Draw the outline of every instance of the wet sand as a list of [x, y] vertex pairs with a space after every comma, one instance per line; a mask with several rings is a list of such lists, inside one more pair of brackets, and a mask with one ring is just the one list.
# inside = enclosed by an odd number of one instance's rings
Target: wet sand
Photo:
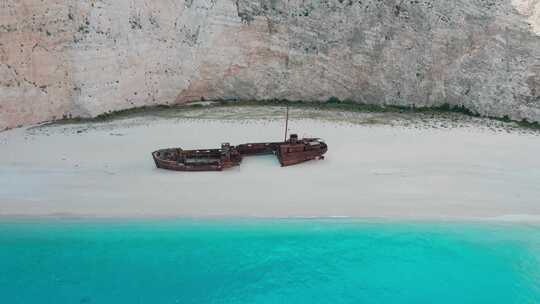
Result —
[[282, 169], [274, 156], [246, 157], [240, 167], [221, 172], [185, 173], [155, 169], [150, 153], [159, 148], [180, 146], [185, 149], [218, 147], [223, 141], [235, 144], [253, 141], [274, 141], [283, 139], [282, 108], [238, 108], [197, 109], [191, 115], [175, 116], [147, 115], [97, 123], [62, 124], [36, 128], [21, 128], [0, 133], [0, 216], [67, 216], [132, 217], [186, 216], [205, 217], [341, 217], [435, 219], [491, 219], [521, 221], [540, 221], [540, 138], [536, 132], [512, 129], [481, 119], [431, 118], [423, 119], [370, 114], [306, 111], [291, 111], [290, 132], [323, 138], [330, 147], [325, 159]]

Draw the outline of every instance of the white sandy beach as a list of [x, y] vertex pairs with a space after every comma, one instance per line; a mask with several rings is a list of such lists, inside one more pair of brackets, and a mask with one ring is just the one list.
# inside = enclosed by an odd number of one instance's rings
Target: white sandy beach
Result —
[[[172, 172], [155, 168], [150, 153], [158, 148], [179, 146], [185, 149], [218, 147], [221, 142], [241, 143], [253, 141], [278, 141], [284, 136], [280, 109], [257, 108], [248, 108], [198, 110], [197, 118], [144, 116], [107, 122], [60, 125], [37, 128], [20, 128], [0, 133], [0, 215], [42, 216], [51, 215], [74, 216], [206, 216], [323, 217], [331, 216], [435, 219], [483, 218], [537, 220], [540, 216], [540, 137], [535, 133], [483, 125], [483, 120], [453, 122], [451, 126], [437, 126], [438, 120], [418, 122], [402, 120], [386, 125], [384, 115], [333, 113], [332, 117], [348, 117], [342, 124], [331, 119], [321, 120], [293, 110], [289, 130], [300, 135], [322, 137], [330, 147], [325, 160], [282, 168], [273, 156], [245, 158], [240, 167], [221, 172]], [[244, 110], [250, 112], [250, 119], [239, 120]], [[359, 116], [364, 123], [354, 122]]]

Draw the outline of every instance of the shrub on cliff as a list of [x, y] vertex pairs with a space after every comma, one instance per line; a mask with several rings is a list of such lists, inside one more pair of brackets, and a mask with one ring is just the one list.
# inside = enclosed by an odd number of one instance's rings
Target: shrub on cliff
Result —
[[334, 96], [330, 97], [327, 101], [327, 103], [336, 104], [340, 103], [341, 101], [340, 99]]

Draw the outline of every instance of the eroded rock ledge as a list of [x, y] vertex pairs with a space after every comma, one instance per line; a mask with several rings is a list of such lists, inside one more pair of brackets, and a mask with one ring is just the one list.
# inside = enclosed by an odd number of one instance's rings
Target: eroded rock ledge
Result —
[[285, 1], [281, 0], [191, 0], [183, 1], [137, 0], [5, 0], [0, 3], [0, 128], [72, 116], [91, 117], [105, 112], [146, 105], [179, 103], [203, 99], [241, 99], [260, 100], [279, 99], [324, 101], [332, 96], [366, 103], [427, 106], [445, 104], [462, 105], [483, 115], [540, 121], [540, 0], [354, 0]]

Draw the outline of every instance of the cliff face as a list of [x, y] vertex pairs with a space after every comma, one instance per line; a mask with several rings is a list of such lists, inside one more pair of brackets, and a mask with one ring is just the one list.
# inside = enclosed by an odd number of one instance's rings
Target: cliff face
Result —
[[369, 103], [425, 106], [446, 103], [463, 105], [482, 114], [540, 121], [540, 0], [307, 0], [34, 0], [3, 0], [0, 4], [0, 128], [70, 116], [94, 116], [107, 111], [152, 104], [169, 104], [204, 99], [279, 99], [325, 101], [331, 96]]

